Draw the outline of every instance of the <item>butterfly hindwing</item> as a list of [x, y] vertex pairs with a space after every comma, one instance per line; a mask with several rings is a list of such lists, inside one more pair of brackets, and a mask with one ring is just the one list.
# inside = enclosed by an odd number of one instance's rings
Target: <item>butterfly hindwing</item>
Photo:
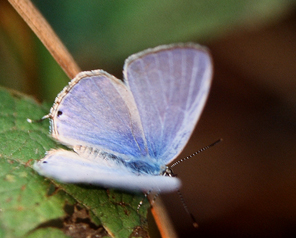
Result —
[[57, 150], [52, 150], [48, 152], [45, 158], [34, 164], [34, 169], [42, 175], [59, 180], [60, 182], [69, 183], [87, 183], [87, 184], [103, 186], [107, 188], [119, 188], [124, 190], [137, 191], [147, 191], [166, 192], [178, 189], [181, 184], [180, 180], [177, 178], [162, 176], [155, 176], [145, 175], [139, 176], [129, 171], [125, 168], [121, 166], [109, 166], [103, 162], [104, 158], [97, 156], [97, 160], [91, 160], [80, 156], [74, 152], [61, 149]]

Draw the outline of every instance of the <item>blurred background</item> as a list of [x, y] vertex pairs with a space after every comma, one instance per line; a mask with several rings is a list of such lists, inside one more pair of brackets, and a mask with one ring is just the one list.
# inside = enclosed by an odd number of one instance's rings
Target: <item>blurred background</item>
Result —
[[[286, 0], [261, 0], [237, 1], [233, 0], [135, 1], [47, 0], [34, 2], [67, 47], [82, 70], [103, 69], [122, 79], [122, 68], [125, 58], [139, 51], [162, 44], [193, 41], [208, 46], [212, 53], [215, 67], [215, 74], [209, 99], [196, 129], [188, 145], [180, 157], [184, 157], [222, 137], [225, 141], [192, 159], [181, 164], [173, 170], [184, 183], [181, 191], [190, 210], [195, 216], [199, 224], [199, 229], [195, 230], [176, 193], [161, 195], [179, 236], [184, 237], [295, 237], [296, 231], [296, 1]], [[0, 1], [0, 85], [20, 91], [33, 96], [39, 101], [52, 103], [58, 92], [66, 85], [69, 80], [41, 43], [7, 1]]]

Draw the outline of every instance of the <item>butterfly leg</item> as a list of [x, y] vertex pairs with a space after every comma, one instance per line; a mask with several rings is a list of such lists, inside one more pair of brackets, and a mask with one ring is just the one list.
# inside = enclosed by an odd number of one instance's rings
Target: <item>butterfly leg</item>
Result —
[[46, 119], [51, 118], [51, 116], [52, 115], [48, 114], [44, 116], [40, 119], [35, 120], [28, 118], [27, 117], [27, 122], [32, 123], [37, 123], [41, 122]]
[[154, 204], [157, 197], [159, 196], [160, 192], [156, 192], [158, 193], [155, 193], [152, 200], [151, 201], [151, 206], [153, 206], [153, 204]]
[[147, 191], [149, 192], [144, 193], [144, 197], [139, 203], [137, 207], [137, 211], [139, 211], [140, 208], [143, 204], [144, 200], [148, 198], [148, 196], [151, 192], [151, 190]]

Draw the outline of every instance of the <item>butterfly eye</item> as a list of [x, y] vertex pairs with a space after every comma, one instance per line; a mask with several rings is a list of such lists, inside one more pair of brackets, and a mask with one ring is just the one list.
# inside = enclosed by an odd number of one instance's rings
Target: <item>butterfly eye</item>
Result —
[[58, 111], [57, 115], [58, 117], [62, 115], [64, 113], [62, 111]]
[[165, 170], [164, 170], [162, 175], [165, 176], [172, 177], [176, 177], [176, 176], [173, 172], [171, 168], [167, 167], [166, 168]]

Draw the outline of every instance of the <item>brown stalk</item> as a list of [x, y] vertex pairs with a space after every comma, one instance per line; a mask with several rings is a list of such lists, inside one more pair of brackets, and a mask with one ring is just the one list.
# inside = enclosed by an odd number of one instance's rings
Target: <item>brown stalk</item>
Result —
[[174, 227], [173, 226], [168, 214], [164, 206], [160, 197], [157, 197], [151, 208], [151, 211], [160, 233], [162, 238], [177, 238], [176, 232]]
[[51, 27], [42, 15], [29, 0], [8, 0], [10, 3], [24, 20], [29, 26], [41, 41], [61, 67], [68, 76], [71, 79], [75, 77], [77, 73], [81, 71], [71, 55], [55, 33]]

